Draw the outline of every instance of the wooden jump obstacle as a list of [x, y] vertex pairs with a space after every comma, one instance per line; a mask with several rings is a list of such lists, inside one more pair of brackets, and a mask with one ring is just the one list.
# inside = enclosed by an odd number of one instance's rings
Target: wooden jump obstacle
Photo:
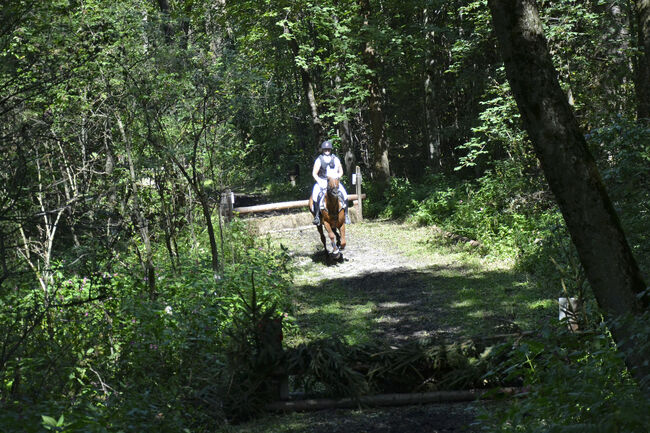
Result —
[[[234, 207], [234, 195], [229, 189], [222, 193], [221, 202], [221, 213], [226, 220], [231, 220], [234, 214], [237, 213], [241, 215], [245, 214], [269, 212], [304, 207], [308, 207], [309, 200], [302, 200], [282, 202], [242, 207]], [[348, 201], [353, 201], [357, 210], [358, 221], [362, 221], [362, 200], [367, 196], [361, 193], [361, 174], [360, 169], [357, 165], [356, 172], [353, 176], [353, 182], [356, 187], [356, 194], [352, 194], [348, 196]]]

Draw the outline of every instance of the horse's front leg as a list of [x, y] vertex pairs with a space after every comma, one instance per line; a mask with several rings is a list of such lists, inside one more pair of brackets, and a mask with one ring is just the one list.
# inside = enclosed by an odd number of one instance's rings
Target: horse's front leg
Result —
[[323, 230], [323, 226], [318, 224], [317, 229], [320, 235], [321, 241], [322, 242], [326, 253], [327, 253], [327, 246], [326, 241]]
[[345, 228], [345, 224], [341, 224], [339, 229], [340, 231], [340, 249], [343, 250], [345, 249], [346, 245]]
[[336, 239], [335, 233], [329, 223], [325, 221], [323, 224], [327, 230], [330, 241], [331, 244], [333, 249], [332, 254], [332, 255], [336, 255], [339, 254], [339, 248], [337, 244]]

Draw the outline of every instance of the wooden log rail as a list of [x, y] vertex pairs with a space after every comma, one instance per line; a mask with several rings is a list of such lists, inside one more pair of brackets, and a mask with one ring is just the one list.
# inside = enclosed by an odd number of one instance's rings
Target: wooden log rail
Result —
[[522, 388], [510, 387], [498, 388], [500, 389], [482, 390], [452, 391], [444, 391], [421, 393], [399, 394], [385, 394], [366, 396], [361, 396], [357, 398], [323, 399], [313, 399], [289, 401], [278, 401], [270, 403], [265, 408], [270, 411], [285, 412], [306, 411], [339, 408], [348, 408], [407, 405], [439, 403], [463, 402], [502, 397], [504, 396], [521, 397], [526, 396], [526, 390]]
[[[308, 207], [309, 200], [303, 200], [283, 202], [233, 208], [234, 199], [234, 195], [229, 189], [222, 193], [220, 211], [222, 216], [228, 221], [232, 219], [233, 213], [245, 214], [283, 210], [295, 208]], [[367, 196], [361, 192], [361, 186], [362, 178], [360, 169], [357, 165], [356, 171], [353, 175], [353, 183], [356, 187], [356, 194], [352, 194], [348, 196], [348, 200], [355, 202], [355, 206], [357, 210], [358, 221], [363, 221], [362, 210], [362, 202]]]
[[[244, 214], [260, 212], [264, 212], [281, 210], [304, 207], [308, 207], [308, 200], [300, 200], [294, 201], [282, 202], [252, 206], [242, 207], [233, 208], [233, 212], [236, 212], [240, 214]], [[348, 196], [348, 201], [358, 201], [358, 194], [353, 194]], [[366, 195], [362, 193], [361, 198], [364, 199]]]

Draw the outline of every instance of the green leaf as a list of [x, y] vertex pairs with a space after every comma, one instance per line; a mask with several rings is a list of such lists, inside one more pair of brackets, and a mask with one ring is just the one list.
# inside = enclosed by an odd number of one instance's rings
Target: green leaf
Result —
[[44, 415], [40, 415], [42, 416], [43, 424], [47, 429], [47, 426], [57, 427], [58, 426], [58, 422], [53, 418], [49, 416]]

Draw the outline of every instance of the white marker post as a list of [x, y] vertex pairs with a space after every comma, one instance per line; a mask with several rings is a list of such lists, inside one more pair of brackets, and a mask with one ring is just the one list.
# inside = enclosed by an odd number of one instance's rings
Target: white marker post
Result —
[[356, 166], [356, 172], [353, 176], [353, 183], [356, 187], [357, 202], [358, 208], [357, 210], [358, 222], [363, 222], [362, 207], [362, 199], [361, 186], [362, 180], [360, 168], [359, 166]]

